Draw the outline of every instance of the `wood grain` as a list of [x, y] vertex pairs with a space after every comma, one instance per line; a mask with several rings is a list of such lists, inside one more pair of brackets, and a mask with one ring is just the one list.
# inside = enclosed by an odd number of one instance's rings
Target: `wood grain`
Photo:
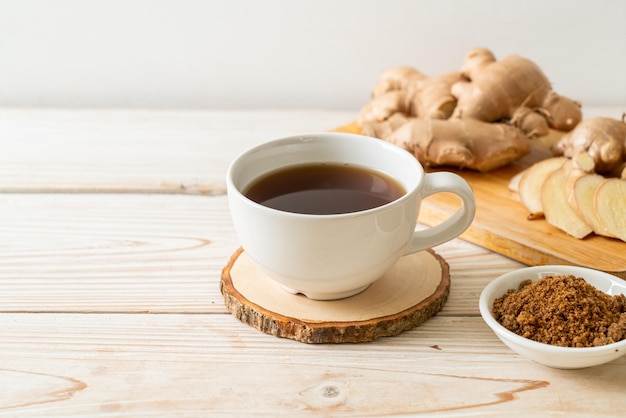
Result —
[[575, 416], [618, 416], [626, 405], [620, 389], [626, 384], [626, 357], [590, 370], [559, 371], [532, 363], [514, 354], [496, 339], [480, 318], [450, 318], [437, 316], [411, 331], [372, 343], [351, 345], [307, 345], [266, 335], [241, 324], [230, 315], [70, 314], [4, 314], [0, 335], [0, 416], [21, 417], [115, 416], [120, 417], [153, 416], [370, 416], [419, 415], [458, 416], [462, 415], [507, 416], [514, 410], [519, 416], [530, 416], [556, 410]]
[[248, 148], [271, 139], [314, 131], [323, 131], [353, 117], [353, 112], [288, 110], [284, 111], [214, 111], [47, 109], [0, 109], [0, 136], [2, 143], [0, 158], [0, 192], [32, 192], [163, 193], [212, 195], [225, 193], [225, 176], [228, 165], [237, 155]]
[[203, 197], [197, 196], [134, 194], [0, 194], [2, 240], [0, 244], [0, 295], [4, 296], [0, 307], [1, 311], [106, 312], [225, 312], [218, 286], [220, 271], [238, 244], [231, 225], [225, 196]]
[[[194, 196], [163, 194], [22, 194], [0, 193], [0, 297], [0, 312], [90, 312], [227, 313], [219, 289], [221, 271], [239, 244], [231, 223], [226, 196]], [[479, 314], [475, 297], [490, 279], [523, 265], [458, 239], [437, 247], [450, 265], [452, 284], [451, 294], [440, 315]]]
[[239, 245], [230, 221], [224, 186], [224, 173], [231, 159], [246, 148], [279, 136], [329, 129], [355, 117], [352, 112], [298, 111], [191, 111], [0, 109], [0, 328], [0, 417], [277, 416], [484, 416], [533, 415], [621, 416], [626, 404], [621, 388], [626, 384], [626, 356], [602, 367], [567, 371], [546, 368], [514, 354], [495, 337], [478, 314], [478, 296], [493, 278], [524, 265], [460, 238], [435, 247], [450, 265], [451, 284], [449, 298], [439, 314], [409, 332], [363, 344], [305, 344], [261, 333], [237, 321], [226, 308], [219, 290], [220, 272]]
[[258, 268], [242, 248], [235, 252], [222, 272], [220, 287], [227, 309], [240, 321], [268, 334], [307, 343], [346, 343], [369, 342], [383, 337], [394, 336], [420, 325], [439, 312], [445, 303], [450, 289], [449, 266], [442, 257], [431, 250], [414, 253], [403, 257], [384, 275], [359, 294], [344, 299], [327, 301], [311, 300], [304, 296], [288, 293]]

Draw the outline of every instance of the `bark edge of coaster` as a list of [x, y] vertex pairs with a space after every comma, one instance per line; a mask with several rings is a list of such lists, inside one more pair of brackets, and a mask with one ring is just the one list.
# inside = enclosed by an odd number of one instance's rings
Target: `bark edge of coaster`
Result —
[[416, 327], [437, 314], [443, 307], [448, 297], [450, 286], [449, 266], [445, 260], [431, 249], [404, 256], [381, 278], [364, 291], [352, 297], [329, 301], [311, 300], [302, 295], [294, 295], [287, 292], [261, 271], [240, 247], [231, 257], [221, 274], [220, 287], [228, 311], [242, 322], [258, 330], [277, 337], [291, 339], [305, 343], [353, 343], [373, 341], [379, 338], [393, 336]]

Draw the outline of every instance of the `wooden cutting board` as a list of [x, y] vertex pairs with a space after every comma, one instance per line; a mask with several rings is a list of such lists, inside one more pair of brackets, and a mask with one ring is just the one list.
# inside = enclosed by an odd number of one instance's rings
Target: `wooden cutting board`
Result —
[[[528, 212], [519, 199], [516, 193], [509, 190], [508, 185], [512, 177], [535, 162], [552, 155], [548, 148], [562, 135], [554, 130], [550, 135], [534, 140], [531, 152], [521, 159], [507, 166], [488, 173], [481, 173], [465, 170], [445, 169], [461, 175], [471, 186], [476, 197], [477, 209], [475, 218], [470, 228], [463, 234], [461, 238], [531, 266], [538, 265], [555, 264], [576, 265], [604, 271], [626, 279], [626, 242], [619, 240], [598, 236], [593, 234], [581, 240], [572, 237], [550, 225], [543, 219], [527, 220]], [[449, 217], [458, 207], [459, 199], [455, 196], [446, 192], [424, 199], [418, 220], [425, 225], [434, 225]], [[361, 133], [357, 125], [353, 123], [337, 128], [341, 132]]]

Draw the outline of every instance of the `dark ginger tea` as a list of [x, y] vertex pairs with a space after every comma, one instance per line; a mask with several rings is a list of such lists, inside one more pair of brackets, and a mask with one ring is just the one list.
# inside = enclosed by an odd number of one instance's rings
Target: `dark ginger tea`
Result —
[[397, 199], [407, 193], [402, 185], [386, 174], [366, 168], [351, 165], [329, 164], [318, 163], [287, 167], [268, 174], [254, 181], [243, 194], [251, 200], [268, 207], [283, 211], [306, 214], [322, 215], [347, 213], [361, 211], [384, 205]]

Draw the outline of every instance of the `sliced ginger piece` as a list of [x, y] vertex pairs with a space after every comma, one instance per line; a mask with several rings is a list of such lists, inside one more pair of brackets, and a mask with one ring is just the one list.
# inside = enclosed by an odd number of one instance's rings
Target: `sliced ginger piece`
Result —
[[576, 154], [572, 157], [572, 161], [574, 165], [574, 167], [587, 173], [591, 173], [595, 172], [595, 161], [589, 153], [585, 151], [581, 151]]
[[607, 180], [604, 176], [596, 174], [588, 174], [575, 178], [568, 186], [568, 200], [573, 209], [590, 225], [596, 234], [609, 237], [615, 237], [605, 226], [604, 223], [599, 217], [595, 207], [595, 195], [598, 188], [601, 184]]
[[626, 180], [614, 178], [610, 178], [598, 186], [595, 194], [594, 203], [597, 214], [606, 229], [614, 236], [626, 242]]
[[567, 192], [567, 184], [573, 169], [571, 161], [568, 161], [559, 168], [550, 173], [545, 180], [541, 188], [542, 204], [545, 218], [548, 223], [560, 229], [570, 235], [576, 238], [581, 239], [593, 232], [592, 227], [582, 218], [577, 213], [572, 207], [568, 201]]
[[[575, 212], [593, 228], [594, 226], [580, 208], [589, 202], [593, 212], [593, 197], [595, 189], [591, 190], [590, 194], [586, 193], [589, 186], [597, 187], [599, 180], [604, 180], [604, 176], [594, 177], [593, 180], [587, 179], [579, 184], [579, 202], [576, 201], [574, 193], [575, 186], [578, 180], [590, 174], [594, 174], [594, 162], [592, 158], [588, 153], [583, 151], [575, 155], [568, 164], [569, 173], [566, 185], [566, 193], [568, 201]], [[580, 201], [581, 196], [591, 197], [590, 201]]]
[[536, 219], [542, 217], [544, 213], [542, 198], [542, 186], [547, 177], [553, 172], [561, 167], [568, 159], [564, 157], [554, 157], [539, 161], [525, 170], [519, 180], [518, 186], [518, 191], [522, 202], [529, 211], [528, 219]]

